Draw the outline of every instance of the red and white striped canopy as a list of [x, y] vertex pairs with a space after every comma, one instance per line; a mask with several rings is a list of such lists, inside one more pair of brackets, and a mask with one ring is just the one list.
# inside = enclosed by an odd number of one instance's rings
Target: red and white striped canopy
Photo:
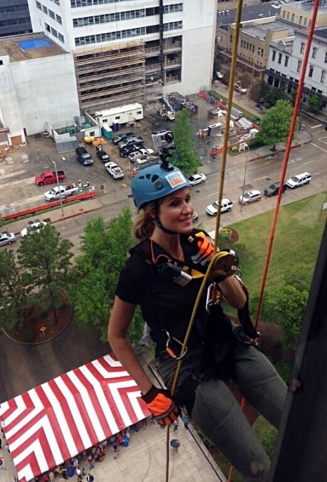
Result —
[[140, 389], [118, 361], [107, 355], [41, 385], [0, 405], [0, 419], [17, 473], [19, 481], [26, 482], [69, 459], [127, 427], [151, 415], [140, 397]]

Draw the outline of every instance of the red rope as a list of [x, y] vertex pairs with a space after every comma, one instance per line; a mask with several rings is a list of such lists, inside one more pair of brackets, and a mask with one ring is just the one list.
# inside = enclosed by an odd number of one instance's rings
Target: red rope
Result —
[[[314, 5], [312, 13], [311, 23], [309, 28], [308, 35], [299, 82], [297, 92], [291, 124], [285, 152], [280, 178], [280, 186], [283, 186], [285, 179], [292, 143], [294, 133], [296, 125], [299, 108], [302, 96], [307, 65], [313, 37], [320, 0], [314, 0]], [[264, 269], [258, 305], [256, 315], [255, 326], [257, 329], [261, 312], [264, 294], [273, 245], [281, 200], [283, 190], [279, 189], [273, 216], [272, 224], [269, 237]], [[233, 468], [231, 465], [228, 475], [228, 482], [232, 481]], [[241, 402], [241, 407], [244, 411], [246, 403], [244, 397]]]

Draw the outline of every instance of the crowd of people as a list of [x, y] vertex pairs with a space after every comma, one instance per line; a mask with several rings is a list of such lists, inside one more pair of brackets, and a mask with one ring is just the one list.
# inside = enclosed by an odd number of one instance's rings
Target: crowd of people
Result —
[[146, 429], [147, 421], [146, 419], [126, 428], [118, 433], [86, 450], [77, 456], [51, 470], [44, 473], [37, 477], [35, 477], [33, 482], [52, 482], [58, 478], [63, 480], [67, 480], [73, 477], [76, 477], [78, 482], [85, 480], [87, 482], [94, 482], [94, 477], [91, 472], [95, 467], [96, 464], [102, 462], [105, 458], [109, 447], [112, 451], [115, 459], [120, 455], [120, 447], [129, 447], [130, 435], [133, 432], [138, 432], [141, 428]]

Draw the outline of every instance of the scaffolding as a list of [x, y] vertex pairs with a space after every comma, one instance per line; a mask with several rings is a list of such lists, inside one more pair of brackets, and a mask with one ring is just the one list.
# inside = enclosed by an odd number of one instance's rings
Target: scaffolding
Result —
[[101, 110], [136, 102], [144, 104], [158, 100], [162, 96], [163, 85], [180, 80], [182, 43], [181, 37], [164, 39], [162, 46], [160, 40], [150, 41], [146, 43], [142, 40], [125, 42], [120, 44], [75, 53], [74, 58], [79, 100], [81, 112]]
[[144, 41], [134, 41], [103, 48], [95, 49], [74, 54], [74, 58], [79, 99], [81, 111], [109, 108], [135, 102], [143, 103], [145, 96], [145, 45]]

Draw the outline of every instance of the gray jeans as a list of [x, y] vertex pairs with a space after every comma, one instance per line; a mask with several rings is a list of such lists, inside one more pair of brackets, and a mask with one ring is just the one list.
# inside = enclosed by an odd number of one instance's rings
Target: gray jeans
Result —
[[[210, 379], [201, 382], [196, 389], [191, 418], [202, 431], [228, 459], [238, 472], [243, 476], [243, 480], [247, 482], [262, 482], [266, 480], [270, 464], [270, 460], [255, 435], [239, 404], [225, 383], [218, 379]], [[274, 426], [278, 428], [286, 395], [287, 387], [267, 358], [252, 345], [238, 343], [235, 352], [237, 385], [244, 398], [256, 409]]]

